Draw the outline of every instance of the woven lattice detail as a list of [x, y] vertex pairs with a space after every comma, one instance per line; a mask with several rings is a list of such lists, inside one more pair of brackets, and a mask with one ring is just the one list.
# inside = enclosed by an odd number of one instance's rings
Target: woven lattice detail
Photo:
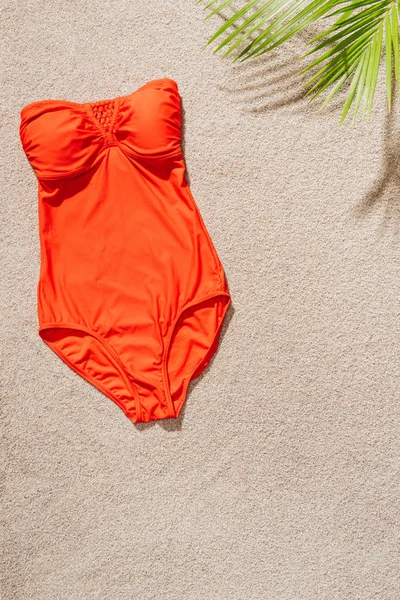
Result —
[[101, 101], [93, 103], [91, 105], [92, 112], [95, 119], [100, 125], [107, 133], [111, 133], [113, 123], [112, 119], [115, 105], [115, 101], [111, 100], [109, 101]]

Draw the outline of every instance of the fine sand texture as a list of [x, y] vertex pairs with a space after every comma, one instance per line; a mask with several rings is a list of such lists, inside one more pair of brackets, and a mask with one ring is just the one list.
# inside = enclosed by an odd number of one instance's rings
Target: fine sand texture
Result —
[[[339, 126], [343, 95], [323, 111], [305, 97], [299, 72], [306, 36], [271, 54], [235, 65], [202, 46], [224, 20], [218, 16], [205, 22], [203, 5], [181, 0], [90, 1], [2, 0], [1, 136], [1, 507], [1, 600], [398, 600], [400, 596], [400, 297], [400, 132], [398, 104], [387, 116], [384, 72], [380, 72], [375, 105], [370, 119]], [[116, 404], [67, 366], [37, 334], [36, 289], [39, 271], [37, 181], [19, 141], [19, 110], [32, 101], [57, 98], [82, 103], [129, 94], [147, 81], [164, 77], [176, 79], [181, 94], [184, 122], [182, 143], [192, 192], [225, 270], [232, 299], [215, 356], [202, 375], [191, 383], [186, 404], [179, 419], [134, 425]]]

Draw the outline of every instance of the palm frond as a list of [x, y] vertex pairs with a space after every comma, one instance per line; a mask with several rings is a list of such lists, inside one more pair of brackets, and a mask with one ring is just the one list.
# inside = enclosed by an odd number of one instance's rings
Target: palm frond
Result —
[[[385, 49], [386, 81], [388, 110], [391, 111], [393, 78], [400, 88], [399, 39], [399, 0], [267, 0], [260, 5], [259, 0], [249, 0], [227, 20], [209, 39], [206, 46], [221, 37], [214, 53], [224, 50], [223, 58], [238, 50], [232, 62], [241, 61], [269, 52], [323, 19], [335, 19], [332, 24], [306, 43], [312, 47], [300, 58], [305, 59], [316, 52], [317, 56], [300, 71], [300, 75], [317, 68], [317, 72], [304, 84], [312, 100], [324, 92], [329, 92], [321, 105], [321, 109], [346, 85], [347, 92], [340, 121], [341, 125], [353, 106], [353, 123], [362, 102], [364, 106], [362, 119], [372, 110], [383, 49]], [[233, 4], [233, 0], [210, 0], [205, 7], [213, 11], [207, 16], [216, 15], [221, 9]]]

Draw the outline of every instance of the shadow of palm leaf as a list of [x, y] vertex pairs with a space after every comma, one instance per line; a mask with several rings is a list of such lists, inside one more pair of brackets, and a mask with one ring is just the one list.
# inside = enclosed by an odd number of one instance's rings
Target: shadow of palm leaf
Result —
[[393, 81], [392, 88], [392, 95], [393, 101], [391, 111], [386, 114], [384, 126], [383, 155], [381, 173], [371, 190], [362, 198], [360, 202], [353, 210], [355, 216], [360, 217], [368, 216], [377, 205], [384, 209], [384, 217], [382, 224], [383, 228], [389, 224], [395, 224], [398, 232], [400, 225], [400, 203], [398, 200], [400, 193], [400, 131], [398, 125], [398, 92]]
[[[300, 73], [309, 59], [301, 57], [308, 48], [307, 42], [327, 28], [327, 20], [321, 20], [312, 24], [279, 47], [271, 51], [249, 59], [232, 63], [231, 80], [227, 85], [220, 84], [219, 89], [229, 94], [232, 100], [242, 111], [252, 113], [262, 113], [286, 107], [293, 107], [298, 111], [305, 112], [316, 111], [319, 106], [319, 99], [312, 99], [311, 95], [307, 95], [306, 82], [310, 77], [312, 73]], [[343, 91], [334, 97], [321, 113], [336, 113], [342, 110], [345, 96]], [[226, 61], [232, 60], [249, 42], [254, 40], [262, 29], [253, 32], [246, 41], [241, 43], [231, 54], [224, 58], [222, 56], [226, 49], [222, 49], [217, 56]], [[226, 15], [221, 12], [214, 15], [226, 23], [235, 11], [231, 5], [229, 9], [231, 14]], [[229, 31], [237, 30], [238, 26], [234, 23]], [[213, 44], [219, 44], [222, 38], [217, 38]]]

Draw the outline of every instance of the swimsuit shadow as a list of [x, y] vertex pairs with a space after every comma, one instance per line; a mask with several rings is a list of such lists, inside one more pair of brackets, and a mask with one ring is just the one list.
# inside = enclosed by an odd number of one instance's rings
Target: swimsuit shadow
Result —
[[197, 378], [192, 380], [189, 385], [186, 400], [178, 418], [174, 419], [164, 419], [156, 421], [151, 421], [147, 423], [133, 423], [139, 432], [145, 431], [157, 425], [169, 432], [181, 431], [186, 408], [187, 404], [190, 400], [191, 393], [196, 386], [206, 377], [209, 370], [212, 369], [213, 362], [218, 352], [219, 345], [221, 346], [229, 324], [234, 314], [234, 308], [231, 300], [230, 306], [228, 308], [221, 330], [218, 346], [208, 364], [203, 371]]

